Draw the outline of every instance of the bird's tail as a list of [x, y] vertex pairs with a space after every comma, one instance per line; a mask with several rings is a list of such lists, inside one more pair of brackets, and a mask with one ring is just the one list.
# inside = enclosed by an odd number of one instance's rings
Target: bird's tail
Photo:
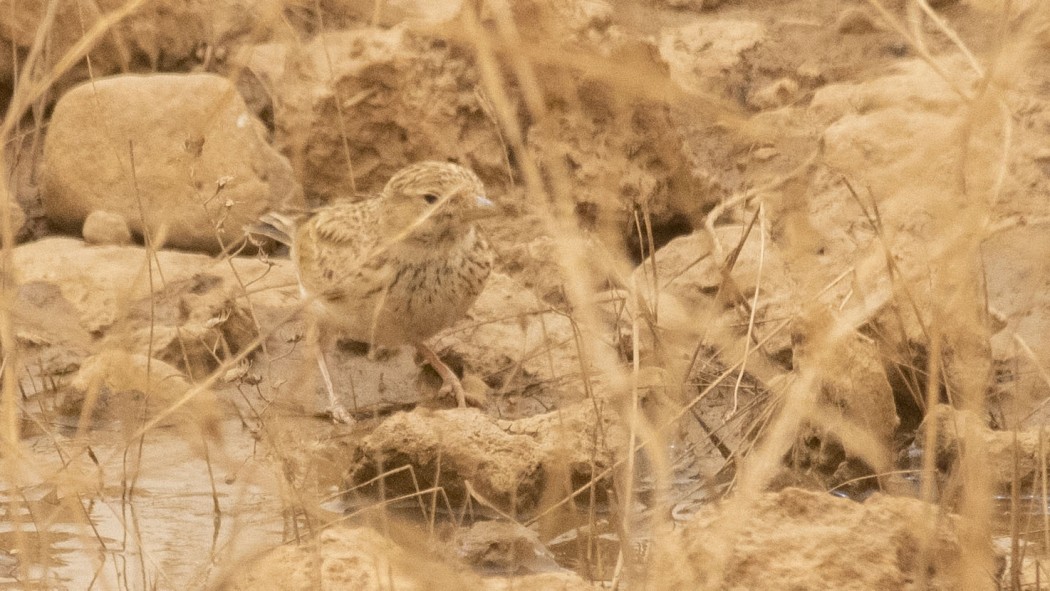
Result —
[[256, 223], [246, 226], [245, 231], [251, 236], [264, 236], [284, 245], [291, 246], [297, 224], [297, 220], [293, 217], [283, 214], [275, 212], [269, 212], [262, 215]]

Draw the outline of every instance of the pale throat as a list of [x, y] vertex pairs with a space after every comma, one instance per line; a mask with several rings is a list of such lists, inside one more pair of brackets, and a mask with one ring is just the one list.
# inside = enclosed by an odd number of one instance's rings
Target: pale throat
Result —
[[410, 235], [391, 247], [391, 254], [400, 260], [418, 262], [447, 259], [451, 253], [458, 251], [466, 251], [474, 248], [478, 241], [478, 237], [475, 227], [470, 226], [466, 228], [451, 227], [444, 232], [436, 233], [427, 233], [420, 235]]

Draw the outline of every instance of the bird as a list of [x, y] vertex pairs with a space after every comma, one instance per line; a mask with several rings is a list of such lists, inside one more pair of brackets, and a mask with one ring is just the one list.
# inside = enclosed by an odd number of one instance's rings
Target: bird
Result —
[[265, 235], [289, 246], [312, 335], [317, 363], [328, 394], [329, 414], [337, 422], [352, 423], [354, 419], [335, 394], [325, 352], [339, 334], [371, 346], [389, 348], [412, 345], [443, 379], [442, 394], [453, 393], [460, 408], [466, 406], [466, 394], [459, 379], [426, 342], [430, 337], [464, 317], [484, 287], [493, 267], [493, 249], [478, 229], [475, 222], [498, 213], [481, 180], [472, 170], [452, 162], [418, 161], [395, 172], [378, 195], [362, 200], [340, 200], [312, 211], [303, 220], [273, 211], [265, 215], [248, 232]]

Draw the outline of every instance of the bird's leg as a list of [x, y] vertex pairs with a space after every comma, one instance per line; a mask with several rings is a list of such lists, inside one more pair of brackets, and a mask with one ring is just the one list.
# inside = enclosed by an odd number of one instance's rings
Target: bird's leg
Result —
[[442, 379], [443, 384], [439, 392], [445, 394], [451, 392], [455, 394], [458, 406], [462, 408], [466, 406], [466, 394], [460, 381], [452, 369], [448, 367], [430, 347], [424, 343], [417, 343], [416, 348], [425, 361], [432, 366]]
[[336, 422], [352, 425], [355, 421], [343, 404], [338, 400], [328, 368], [326, 356], [326, 349], [332, 339], [328, 338], [327, 331], [320, 329], [317, 319], [311, 320], [310, 331], [318, 365], [327, 392], [328, 404], [327, 410]]

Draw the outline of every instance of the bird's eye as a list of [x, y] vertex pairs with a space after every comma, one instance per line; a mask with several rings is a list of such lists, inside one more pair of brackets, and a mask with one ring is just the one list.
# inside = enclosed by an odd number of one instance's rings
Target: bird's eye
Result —
[[423, 194], [423, 199], [429, 204], [433, 204], [440, 200], [437, 195], [431, 193]]

